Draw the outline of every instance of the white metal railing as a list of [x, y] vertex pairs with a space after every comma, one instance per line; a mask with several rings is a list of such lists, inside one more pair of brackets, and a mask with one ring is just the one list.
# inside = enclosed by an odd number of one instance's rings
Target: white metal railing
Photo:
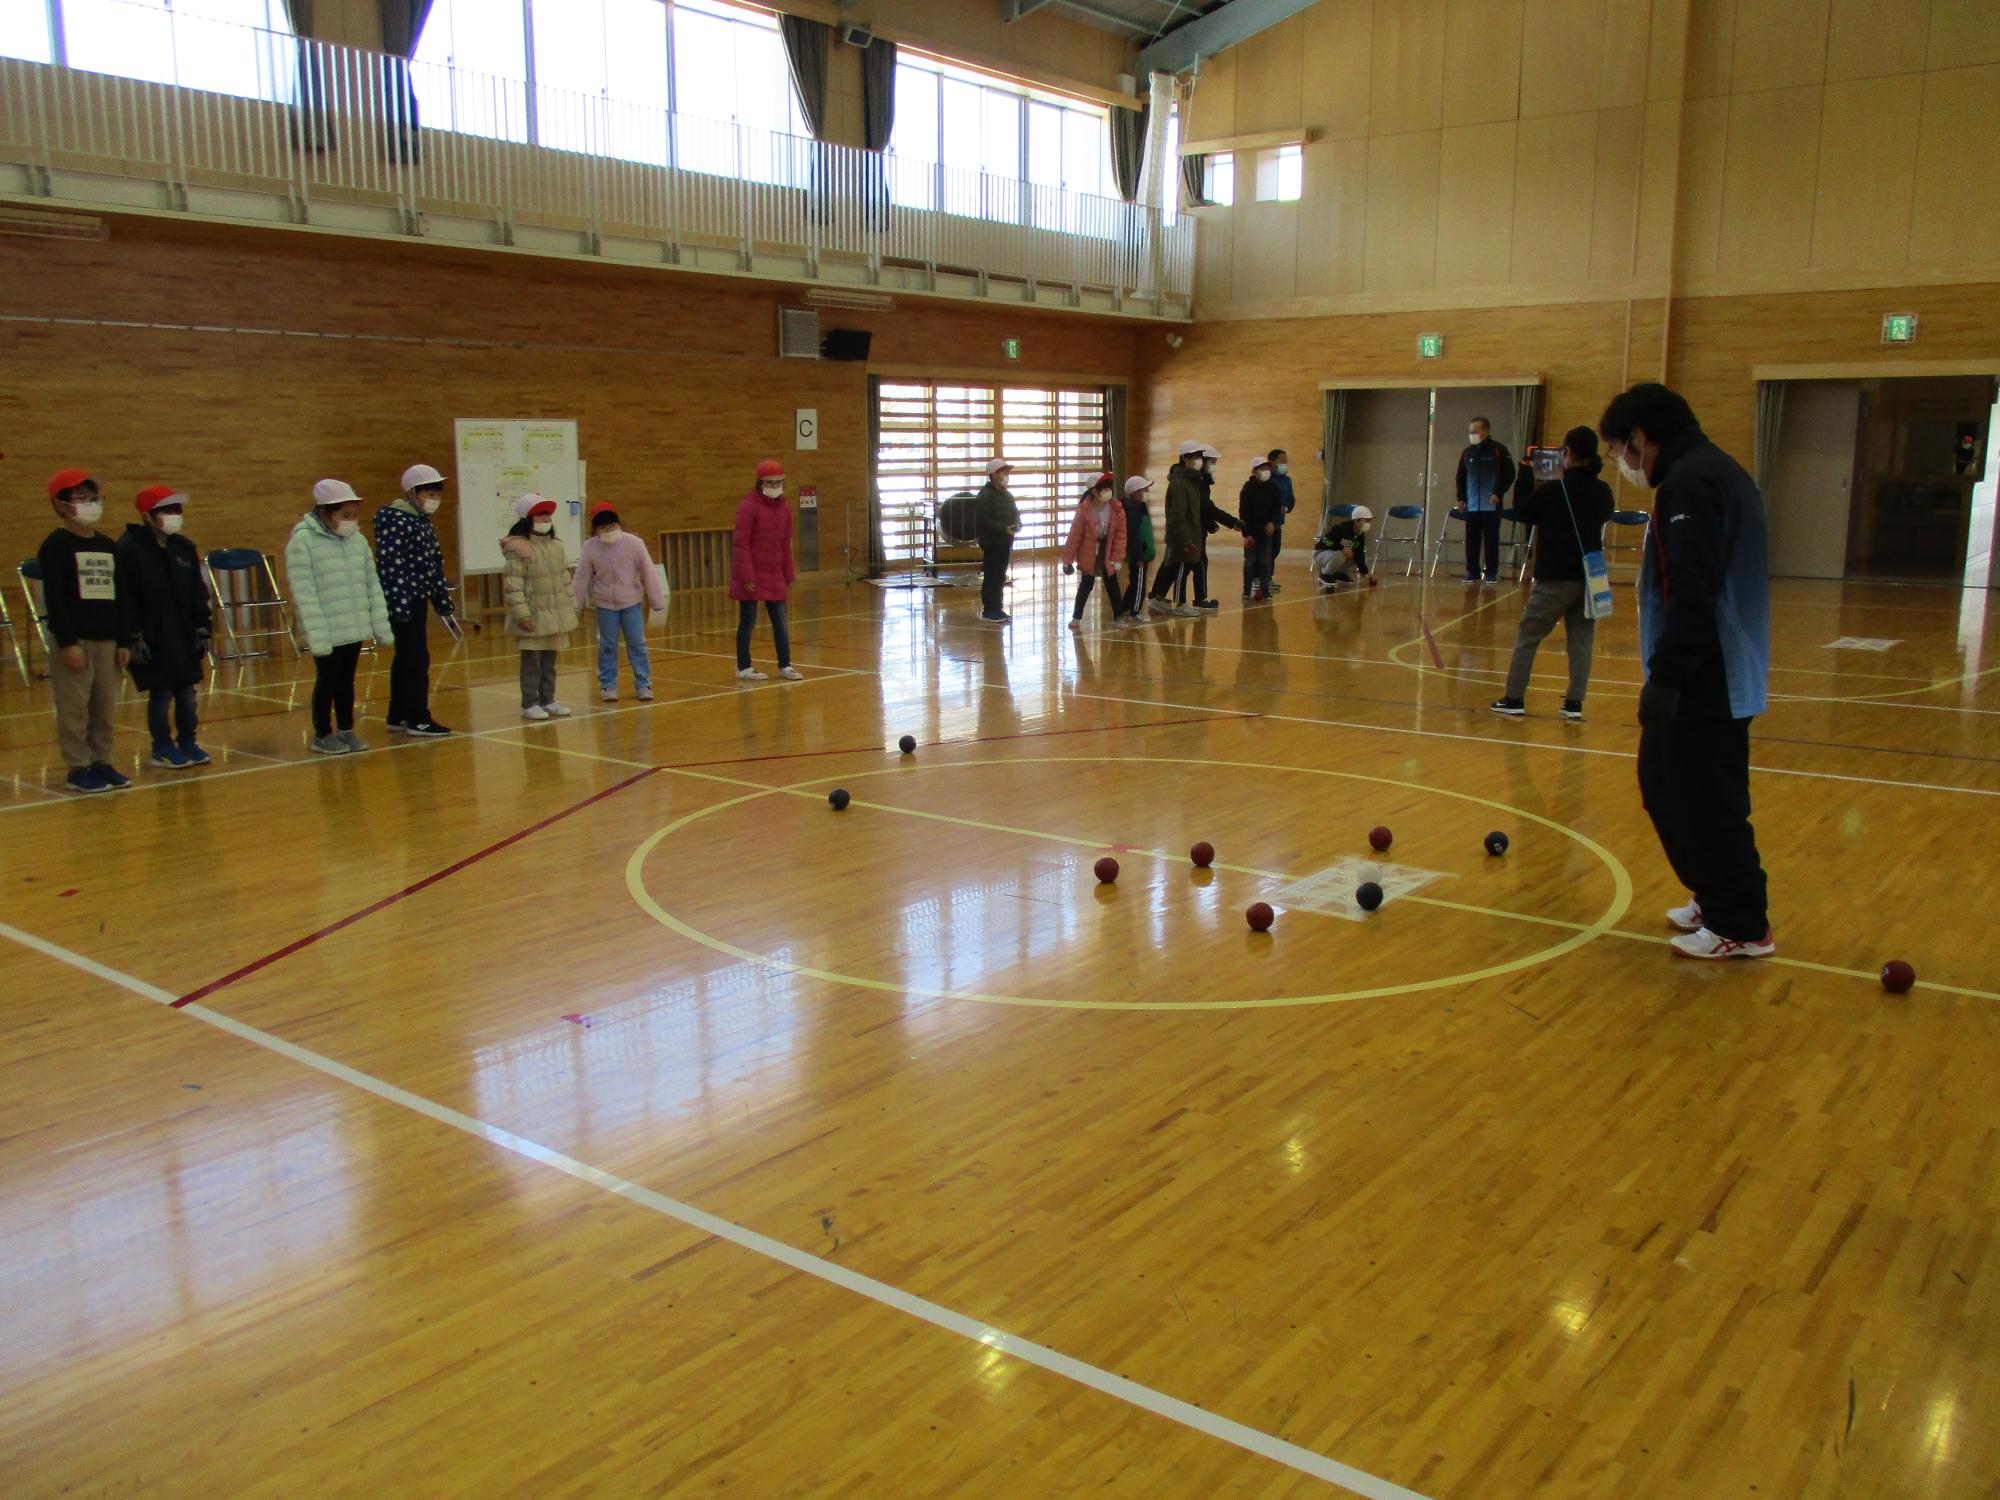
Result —
[[[732, 246], [745, 257], [792, 253], [817, 273], [823, 255], [1089, 288], [1186, 304], [1193, 286], [1193, 219], [1170, 223], [1146, 206], [609, 99], [473, 72], [255, 28], [234, 27], [236, 52], [254, 58], [238, 85], [188, 86], [0, 57], [0, 160], [25, 166], [47, 193], [57, 172], [110, 174], [162, 182], [179, 208], [194, 188], [256, 189], [283, 195], [300, 221], [312, 219], [315, 202], [355, 202], [400, 208], [404, 230], [420, 233], [425, 215], [474, 215], [511, 227], [532, 224], [681, 245]], [[423, 121], [441, 113], [458, 129]]]

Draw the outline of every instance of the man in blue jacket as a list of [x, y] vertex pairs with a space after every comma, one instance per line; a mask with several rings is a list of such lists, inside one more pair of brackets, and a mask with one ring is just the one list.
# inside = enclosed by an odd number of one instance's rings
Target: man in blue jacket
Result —
[[1769, 576], [1765, 511], [1760, 493], [1742, 466], [1708, 440], [1684, 398], [1663, 385], [1645, 382], [1615, 397], [1598, 425], [1628, 483], [1652, 487], [1655, 497], [1638, 584], [1644, 684], [1639, 702], [1640, 738], [1638, 770], [1643, 802], [1673, 869], [1693, 898], [1666, 916], [1685, 932], [1672, 945], [1685, 956], [1714, 959], [1765, 957], [1775, 952], [1767, 911], [1767, 885], [1750, 820], [1749, 725], [1766, 706], [1769, 657]]
[[1492, 437], [1490, 420], [1476, 416], [1469, 424], [1468, 443], [1459, 457], [1455, 477], [1456, 500], [1466, 516], [1465, 527], [1467, 569], [1464, 581], [1469, 584], [1497, 583], [1501, 521], [1501, 512], [1517, 478], [1516, 464], [1506, 448]]

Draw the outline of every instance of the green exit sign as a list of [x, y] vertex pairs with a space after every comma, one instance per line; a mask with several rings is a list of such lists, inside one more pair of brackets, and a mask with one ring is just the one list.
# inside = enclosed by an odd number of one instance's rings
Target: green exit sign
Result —
[[1011, 361], [1017, 361], [1020, 357], [1020, 342], [1018, 338], [1008, 338], [1003, 341], [1003, 347], [1005, 358]]
[[1444, 344], [1443, 336], [1439, 334], [1424, 334], [1419, 336], [1419, 354], [1421, 359], [1430, 360], [1437, 359], [1442, 356]]
[[1917, 330], [1918, 318], [1916, 314], [1890, 314], [1883, 317], [1882, 326], [1882, 342], [1886, 344], [1905, 344], [1914, 342]]

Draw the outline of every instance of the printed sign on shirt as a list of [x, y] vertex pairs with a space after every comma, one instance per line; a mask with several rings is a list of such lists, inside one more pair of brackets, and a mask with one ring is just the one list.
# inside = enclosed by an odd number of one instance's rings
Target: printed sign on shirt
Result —
[[115, 598], [115, 556], [108, 552], [78, 552], [77, 557], [79, 599], [108, 601]]

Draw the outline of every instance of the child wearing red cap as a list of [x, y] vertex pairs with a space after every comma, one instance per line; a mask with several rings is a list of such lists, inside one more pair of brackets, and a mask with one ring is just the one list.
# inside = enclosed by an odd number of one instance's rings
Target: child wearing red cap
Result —
[[578, 619], [570, 587], [569, 569], [562, 542], [554, 533], [556, 502], [531, 492], [513, 503], [519, 522], [501, 543], [503, 554], [503, 595], [508, 614], [507, 632], [516, 638], [520, 651], [520, 685], [523, 718], [537, 722], [569, 716], [570, 710], [555, 699], [557, 659]]
[[764, 681], [767, 675], [753, 667], [749, 648], [759, 601], [764, 603], [771, 622], [780, 678], [799, 681], [804, 676], [790, 664], [788, 621], [788, 590], [797, 575], [791, 549], [792, 515], [785, 499], [785, 476], [781, 463], [767, 459], [757, 465], [756, 484], [739, 505], [735, 515], [730, 596], [740, 602], [737, 641], [737, 678], [746, 681]]
[[618, 702], [617, 673], [619, 643], [622, 636], [631, 663], [637, 700], [651, 702], [650, 661], [645, 635], [646, 610], [664, 611], [665, 597], [659, 574], [642, 540], [623, 529], [616, 508], [606, 501], [592, 504], [589, 514], [591, 536], [582, 546], [573, 586], [577, 608], [594, 607], [599, 647], [597, 668], [602, 702]]
[[1085, 571], [1075, 598], [1068, 629], [1077, 631], [1093, 587], [1102, 580], [1106, 605], [1115, 625], [1120, 617], [1120, 600], [1116, 584], [1118, 564], [1127, 551], [1127, 520], [1122, 506], [1113, 501], [1114, 475], [1105, 471], [1093, 483], [1078, 503], [1061, 556], [1064, 577], [1074, 574], [1080, 562]]
[[129, 651], [120, 643], [128, 634], [116, 588], [116, 556], [113, 541], [94, 530], [103, 510], [97, 483], [85, 470], [61, 469], [47, 482], [51, 506], [61, 523], [38, 549], [47, 630], [56, 647], [50, 676], [61, 749], [69, 769], [63, 789], [81, 795], [128, 788], [131, 782], [111, 764], [113, 719], [120, 675], [129, 663]]
[[134, 501], [140, 520], [128, 526], [116, 545], [118, 594], [128, 625], [130, 668], [135, 686], [148, 694], [148, 722], [152, 737], [152, 765], [170, 770], [209, 764], [210, 758], [196, 741], [198, 686], [209, 646], [212, 623], [211, 601], [197, 548], [181, 531], [187, 496], [164, 484], [142, 489]]

